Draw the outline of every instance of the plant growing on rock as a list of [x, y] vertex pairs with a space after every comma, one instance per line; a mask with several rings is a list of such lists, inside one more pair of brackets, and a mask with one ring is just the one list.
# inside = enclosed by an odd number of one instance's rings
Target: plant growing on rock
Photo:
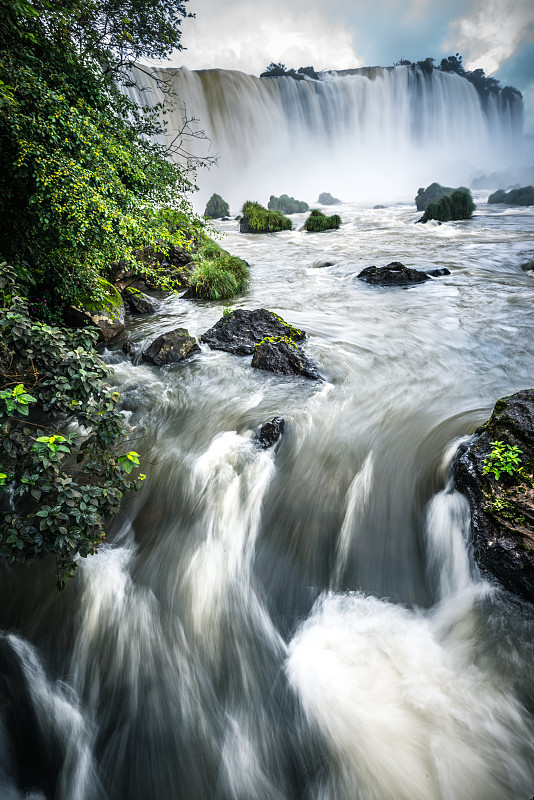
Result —
[[127, 445], [130, 434], [117, 407], [119, 396], [105, 385], [109, 371], [94, 349], [97, 333], [89, 327], [76, 332], [30, 319], [26, 298], [18, 297], [16, 288], [11, 284], [11, 296], [0, 312], [0, 424], [3, 442], [0, 457], [0, 555], [10, 563], [30, 561], [48, 555], [55, 556], [57, 585], [62, 589], [76, 568], [76, 558], [94, 553], [105, 538], [105, 522], [117, 512], [124, 494], [137, 486], [143, 475], [133, 478], [131, 473], [139, 468], [139, 455]]
[[339, 228], [341, 224], [341, 220], [340, 216], [336, 214], [329, 216], [326, 215], [318, 209], [312, 209], [310, 215], [305, 222], [304, 225], [305, 230], [309, 232], [317, 232]]
[[492, 441], [492, 451], [485, 460], [483, 470], [484, 474], [493, 474], [496, 480], [499, 480], [501, 474], [505, 473], [510, 476], [521, 471], [521, 460], [520, 456], [523, 451], [516, 445], [512, 445], [506, 444], [502, 441]]
[[214, 193], [209, 199], [204, 212], [204, 216], [211, 219], [215, 219], [225, 217], [229, 215], [229, 204], [218, 194]]
[[278, 211], [268, 210], [256, 202], [246, 201], [243, 206], [242, 211], [243, 215], [240, 224], [240, 228], [241, 232], [259, 233], [266, 233], [292, 229], [292, 221]]
[[309, 209], [307, 202], [295, 200], [293, 197], [289, 197], [287, 194], [283, 194], [278, 197], [271, 195], [269, 200], [268, 207], [269, 210], [274, 210], [279, 211], [283, 214], [290, 214], [307, 212]]
[[442, 197], [437, 201], [429, 204], [426, 208], [423, 216], [420, 221], [424, 223], [430, 220], [449, 221], [468, 219], [472, 217], [475, 207], [470, 191], [464, 188], [460, 188], [453, 191], [450, 195], [446, 195]]
[[214, 300], [227, 299], [243, 293], [249, 286], [250, 273], [247, 263], [238, 257], [230, 254], [208, 237], [194, 255], [193, 261], [196, 265], [191, 276], [191, 286], [196, 297]]

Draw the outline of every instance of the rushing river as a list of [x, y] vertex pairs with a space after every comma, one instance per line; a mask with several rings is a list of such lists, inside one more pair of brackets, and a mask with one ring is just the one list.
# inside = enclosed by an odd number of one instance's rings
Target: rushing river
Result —
[[[61, 595], [54, 589], [51, 563], [2, 572], [0, 663], [0, 800], [493, 800], [530, 800], [534, 791], [534, 610], [481, 578], [469, 555], [467, 502], [451, 487], [451, 466], [457, 446], [487, 418], [497, 398], [534, 384], [534, 278], [519, 267], [534, 254], [534, 210], [489, 207], [478, 197], [475, 219], [461, 223], [414, 225], [419, 215], [409, 199], [376, 210], [363, 203], [341, 205], [342, 229], [317, 235], [299, 231], [306, 215], [294, 215], [294, 231], [265, 236], [239, 235], [236, 222], [223, 222], [224, 246], [251, 263], [251, 291], [229, 304], [166, 298], [157, 316], [129, 320], [130, 339], [146, 345], [161, 332], [182, 325], [197, 337], [220, 318], [224, 306], [271, 309], [307, 332], [306, 353], [321, 367], [322, 382], [282, 377], [252, 369], [249, 360], [205, 347], [187, 363], [164, 369], [131, 362], [118, 348], [107, 352], [148, 481], [126, 504], [99, 555], [81, 562], [76, 578]], [[362, 268], [395, 260], [416, 268], [448, 267], [452, 274], [408, 289], [371, 287], [354, 279]], [[278, 414], [286, 420], [286, 431], [277, 448], [262, 451], [253, 443], [253, 430]]]

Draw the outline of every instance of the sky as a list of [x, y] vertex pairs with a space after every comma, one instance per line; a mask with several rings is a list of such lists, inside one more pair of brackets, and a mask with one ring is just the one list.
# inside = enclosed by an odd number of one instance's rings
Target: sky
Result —
[[252, 0], [189, 0], [188, 9], [197, 16], [182, 22], [182, 43], [185, 49], [172, 57], [172, 64], [193, 69], [213, 68], [234, 69], [257, 75], [272, 61], [285, 63], [286, 67], [314, 66], [316, 70], [378, 65], [388, 66], [402, 59], [416, 61], [431, 56], [438, 62], [445, 56], [459, 52], [467, 69], [481, 68], [505, 85], [513, 85], [523, 93], [526, 113], [525, 130], [534, 135], [534, 0], [372, 0], [270, 0], [261, 4]]

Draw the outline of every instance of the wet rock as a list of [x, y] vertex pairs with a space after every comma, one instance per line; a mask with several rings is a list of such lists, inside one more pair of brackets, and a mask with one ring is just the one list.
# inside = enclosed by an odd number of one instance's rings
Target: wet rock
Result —
[[125, 354], [131, 356], [129, 357], [133, 357], [140, 351], [140, 346], [130, 341], [126, 341], [122, 346], [122, 350]]
[[[534, 603], [534, 389], [521, 391], [498, 401], [488, 422], [478, 429], [471, 441], [460, 450], [455, 466], [455, 487], [467, 497], [471, 510], [471, 534], [475, 558], [484, 572], [492, 574], [510, 591]], [[506, 450], [515, 446], [521, 450], [521, 464], [512, 468], [512, 475], [502, 470], [497, 478], [494, 471], [484, 473], [485, 465], [497, 464], [502, 460], [495, 457], [495, 442], [502, 442]]]
[[428, 270], [427, 269], [426, 274], [431, 277], [441, 277], [452, 274], [451, 273], [451, 271], [447, 268], [437, 268], [439, 269]]
[[188, 331], [184, 328], [178, 328], [159, 336], [152, 343], [142, 354], [143, 360], [159, 366], [180, 362], [200, 349], [194, 337], [190, 336]]
[[326, 268], [332, 266], [334, 266], [336, 262], [325, 260], [324, 261], [318, 260], [320, 261], [313, 262], [312, 267], [317, 269]]
[[284, 432], [285, 426], [285, 420], [281, 417], [277, 416], [266, 423], [256, 431], [254, 437], [260, 447], [267, 449], [276, 444]]
[[285, 337], [293, 341], [303, 340], [306, 336], [305, 332], [286, 323], [281, 317], [266, 309], [246, 310], [238, 309], [224, 316], [210, 329], [201, 335], [201, 341], [208, 344], [211, 348], [226, 351], [238, 355], [251, 355], [254, 351], [255, 346], [267, 337], [276, 338]]
[[372, 285], [389, 286], [405, 286], [412, 285], [424, 282], [431, 277], [438, 277], [450, 274], [450, 270], [444, 268], [425, 271], [409, 268], [398, 262], [392, 262], [384, 267], [380, 267], [372, 266], [365, 269], [356, 277]]
[[129, 286], [122, 291], [122, 295], [123, 299], [128, 306], [132, 314], [147, 314], [154, 313], [160, 307], [160, 303], [156, 300], [150, 297], [139, 290], [131, 286]]
[[282, 375], [300, 375], [307, 378], [318, 380], [320, 376], [316, 367], [313, 363], [304, 353], [301, 348], [290, 339], [286, 337], [275, 340], [267, 340], [258, 344], [254, 349], [252, 360], [252, 367]]
[[534, 271], [534, 260], [531, 260], [521, 265], [521, 269], [524, 271], [529, 272]]
[[67, 324], [74, 327], [82, 327], [89, 325], [97, 328], [99, 332], [99, 341], [109, 343], [124, 331], [125, 310], [121, 295], [114, 286], [103, 279], [99, 277], [98, 282], [102, 298], [100, 302], [96, 303], [90, 298], [84, 299], [79, 306], [69, 306], [64, 313]]

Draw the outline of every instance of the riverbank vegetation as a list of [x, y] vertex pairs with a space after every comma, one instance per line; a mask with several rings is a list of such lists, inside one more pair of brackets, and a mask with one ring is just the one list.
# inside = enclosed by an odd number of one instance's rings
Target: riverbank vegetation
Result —
[[[105, 537], [105, 523], [118, 509], [124, 493], [138, 486], [140, 461], [118, 406], [119, 396], [105, 385], [109, 371], [94, 348], [99, 332], [89, 327], [76, 331], [64, 327], [64, 312], [69, 308], [94, 309], [106, 304], [106, 282], [117, 263], [139, 267], [135, 254], [147, 247], [164, 259], [175, 247], [193, 253], [205, 237], [202, 220], [194, 214], [185, 195], [194, 189], [194, 163], [168, 159], [179, 154], [183, 142], [177, 140], [172, 153], [153, 139], [163, 129], [165, 108], [137, 107], [120, 89], [132, 83], [132, 66], [143, 57], [162, 58], [180, 46], [180, 21], [186, 15], [185, 2], [154, 0], [72, 0], [67, 5], [54, 0], [0, 0], [0, 145], [3, 159], [0, 174], [0, 334], [0, 421], [3, 443], [0, 459], [0, 555], [10, 562], [27, 561], [49, 554], [55, 556], [57, 584], [61, 589], [75, 568], [75, 557], [93, 554]], [[151, 270], [151, 279], [157, 281], [158, 270]]]

